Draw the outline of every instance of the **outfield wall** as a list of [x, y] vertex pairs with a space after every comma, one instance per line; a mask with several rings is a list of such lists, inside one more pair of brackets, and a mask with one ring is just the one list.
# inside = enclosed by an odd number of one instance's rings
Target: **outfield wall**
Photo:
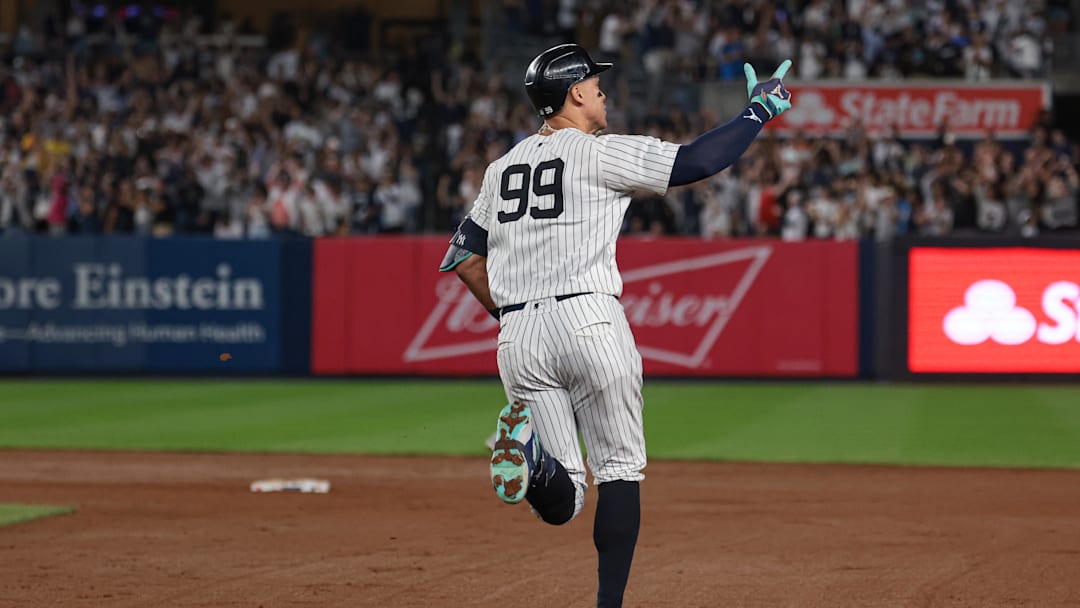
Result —
[[[857, 245], [849, 242], [707, 241], [696, 239], [627, 239], [619, 242], [617, 255], [624, 283], [622, 300], [642, 354], [645, 374], [666, 376], [809, 377], [853, 377], [857, 372], [858, 295], [857, 290]], [[459, 375], [496, 374], [497, 322], [479, 305], [455, 275], [434, 272], [447, 246], [445, 237], [321, 240], [315, 243], [312, 369], [315, 374], [386, 374]]]
[[[435, 271], [447, 245], [444, 236], [271, 241], [217, 241], [208, 239], [72, 238], [26, 237], [0, 239], [0, 374], [64, 373], [399, 375], [495, 375], [496, 324], [453, 275]], [[816, 242], [661, 240], [628, 238], [620, 242], [618, 255], [625, 283], [622, 299], [637, 337], [647, 375], [698, 377], [851, 377], [857, 374], [857, 246], [852, 243]]]
[[[435, 272], [447, 244], [443, 236], [225, 242], [210, 239], [70, 238], [0, 238], [0, 374], [228, 374], [494, 376], [497, 326], [453, 274]], [[910, 239], [887, 244], [816, 241], [656, 239], [626, 238], [619, 242], [618, 257], [625, 285], [622, 301], [637, 338], [646, 375], [676, 377], [806, 377], [907, 379], [999, 376], [1080, 378], [1080, 240]]]

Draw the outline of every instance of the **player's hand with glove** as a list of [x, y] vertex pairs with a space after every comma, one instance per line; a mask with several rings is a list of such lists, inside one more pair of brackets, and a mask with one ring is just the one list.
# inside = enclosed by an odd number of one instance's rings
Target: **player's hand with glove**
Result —
[[768, 114], [768, 121], [776, 117], [791, 108], [791, 94], [784, 85], [782, 81], [793, 62], [789, 59], [781, 63], [772, 75], [770, 79], [763, 82], [758, 82], [758, 77], [753, 67], [748, 63], [744, 63], [744, 71], [747, 81], [747, 90], [751, 103], [759, 104]]

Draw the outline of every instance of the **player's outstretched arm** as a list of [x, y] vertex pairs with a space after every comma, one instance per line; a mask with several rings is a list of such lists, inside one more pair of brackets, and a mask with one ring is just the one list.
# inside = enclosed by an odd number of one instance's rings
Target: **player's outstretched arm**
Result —
[[728, 122], [701, 135], [689, 144], [680, 147], [672, 169], [669, 186], [677, 186], [689, 184], [711, 176], [735, 163], [748, 147], [766, 123], [791, 107], [791, 95], [784, 86], [782, 80], [791, 66], [791, 60], [785, 60], [767, 81], [759, 82], [756, 73], [748, 62], [744, 67], [750, 104], [741, 114]]

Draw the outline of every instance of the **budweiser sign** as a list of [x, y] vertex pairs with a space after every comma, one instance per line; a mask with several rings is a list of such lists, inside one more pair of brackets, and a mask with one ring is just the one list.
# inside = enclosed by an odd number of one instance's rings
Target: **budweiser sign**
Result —
[[935, 83], [898, 86], [842, 83], [792, 84], [794, 103], [792, 109], [777, 118], [774, 127], [786, 132], [802, 131], [813, 134], [842, 134], [859, 124], [870, 133], [888, 132], [895, 128], [903, 136], [925, 137], [934, 135], [947, 120], [949, 132], [962, 137], [981, 137], [990, 131], [1001, 137], [1024, 137], [1043, 109], [1049, 105], [1049, 90], [1046, 84], [986, 85]]
[[[733, 251], [653, 265], [623, 273], [624, 294], [621, 299], [629, 322], [637, 332], [668, 338], [651, 345], [639, 343], [639, 351], [644, 359], [652, 359], [678, 366], [696, 368], [700, 366], [759, 274], [770, 255], [771, 246], [763, 245]], [[495, 349], [495, 339], [490, 333], [498, 325], [455, 276], [437, 283], [438, 303], [421, 327], [403, 355], [405, 362], [458, 356]], [[734, 266], [726, 281], [717, 281], [715, 275], [695, 283], [707, 288], [700, 292], [679, 292], [668, 287], [673, 276], [718, 270], [726, 266]], [[443, 339], [450, 338], [451, 343], [437, 343], [440, 334]], [[486, 339], [475, 339], [477, 335], [487, 333]]]
[[[856, 364], [856, 248], [850, 243], [711, 242], [691, 239], [626, 240], [619, 242], [619, 262], [625, 287], [620, 299], [642, 355], [645, 373], [677, 376], [854, 375]], [[324, 240], [316, 243], [312, 362], [315, 373], [347, 373], [472, 375], [497, 373], [495, 352], [499, 327], [455, 275], [434, 272], [431, 260], [438, 260], [447, 246], [444, 239], [424, 237], [415, 239]], [[366, 262], [375, 255], [388, 262], [375, 266]], [[379, 293], [394, 293], [394, 298], [370, 297]]]
[[498, 323], [476, 300], [468, 289], [456, 276], [451, 274], [442, 278], [436, 285], [437, 304], [424, 321], [402, 356], [404, 361], [421, 361], [455, 357], [494, 350]]

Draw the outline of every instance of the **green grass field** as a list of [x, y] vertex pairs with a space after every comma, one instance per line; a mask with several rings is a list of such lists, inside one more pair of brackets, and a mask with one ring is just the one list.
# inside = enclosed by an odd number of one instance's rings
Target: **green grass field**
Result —
[[[208, 451], [270, 451], [327, 453], [480, 455], [504, 396], [497, 381], [373, 380], [0, 380], [0, 447]], [[650, 458], [661, 459], [1056, 467], [1080, 467], [1080, 386], [822, 383], [680, 382], [646, 380], [645, 422]]]
[[45, 517], [69, 513], [73, 511], [71, 507], [43, 505], [5, 504], [0, 504], [0, 528], [11, 525]]

